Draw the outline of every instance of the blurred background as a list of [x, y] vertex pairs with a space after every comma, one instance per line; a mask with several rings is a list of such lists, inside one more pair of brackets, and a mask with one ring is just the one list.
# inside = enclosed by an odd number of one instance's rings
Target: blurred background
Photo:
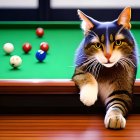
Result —
[[90, 0], [0, 0], [0, 21], [75, 21], [79, 20], [79, 19], [77, 15], [77, 9], [80, 9], [87, 14], [100, 21], [112, 20], [117, 18], [122, 9], [127, 6], [131, 6], [132, 8], [132, 20], [135, 21], [140, 21], [140, 0]]

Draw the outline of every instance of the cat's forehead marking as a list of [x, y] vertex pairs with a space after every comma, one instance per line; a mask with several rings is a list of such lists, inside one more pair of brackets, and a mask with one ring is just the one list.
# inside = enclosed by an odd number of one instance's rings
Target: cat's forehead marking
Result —
[[106, 43], [106, 45], [109, 45], [109, 43], [114, 41], [115, 37], [114, 38], [114, 33], [115, 35], [118, 30], [118, 28], [115, 23], [111, 22], [104, 22], [100, 24], [99, 24], [95, 30], [95, 31], [98, 35], [100, 37], [100, 41], [103, 43]]
[[103, 33], [101, 36], [101, 42], [103, 43], [105, 40], [105, 35]]
[[113, 34], [110, 34], [110, 41], [113, 42]]
[[118, 34], [115, 36], [115, 40], [121, 40], [125, 38], [123, 34]]

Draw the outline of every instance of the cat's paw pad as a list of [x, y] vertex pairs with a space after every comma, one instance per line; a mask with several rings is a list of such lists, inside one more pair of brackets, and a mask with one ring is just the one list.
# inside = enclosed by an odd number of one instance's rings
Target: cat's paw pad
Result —
[[126, 124], [126, 120], [125, 119], [122, 115], [122, 114], [118, 115], [113, 115], [109, 116], [109, 115], [105, 117], [104, 124], [105, 122], [105, 126], [106, 128], [115, 129], [121, 129], [125, 128]]
[[94, 104], [97, 99], [98, 89], [98, 87], [96, 86], [90, 85], [86, 85], [84, 86], [83, 86], [80, 92], [80, 99], [83, 104], [87, 106], [90, 106]]

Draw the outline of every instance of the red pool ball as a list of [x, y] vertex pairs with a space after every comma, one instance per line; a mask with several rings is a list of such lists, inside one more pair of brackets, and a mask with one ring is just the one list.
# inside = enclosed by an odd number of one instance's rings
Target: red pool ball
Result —
[[42, 42], [40, 45], [40, 49], [46, 52], [49, 50], [49, 46], [47, 42]]
[[44, 29], [40, 27], [36, 29], [36, 34], [38, 37], [42, 37], [44, 34]]
[[32, 49], [32, 47], [30, 43], [25, 43], [25, 45], [24, 43], [22, 47], [24, 52], [27, 53]]

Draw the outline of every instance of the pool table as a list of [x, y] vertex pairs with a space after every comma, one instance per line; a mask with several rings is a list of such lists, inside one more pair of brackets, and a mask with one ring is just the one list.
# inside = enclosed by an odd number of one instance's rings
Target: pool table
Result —
[[[0, 53], [0, 94], [29, 94], [27, 93], [34, 94], [66, 94], [64, 93], [70, 94], [77, 93], [78, 89], [75, 85], [71, 78], [73, 74], [74, 70], [74, 59], [75, 51], [83, 37], [82, 29], [81, 31], [80, 26], [80, 22], [0, 22], [0, 44], [1, 48]], [[49, 51], [48, 51], [46, 59], [42, 62], [38, 62], [38, 61], [35, 57], [35, 52], [39, 49], [40, 43], [45, 41], [48, 42], [50, 47]], [[21, 66], [17, 69], [13, 69], [9, 64], [9, 60], [12, 55], [18, 55], [22, 57], [23, 62]], [[140, 46], [140, 22], [132, 22], [132, 32], [134, 35], [139, 46]], [[12, 42], [15, 48], [13, 52], [9, 55], [5, 54], [3, 50], [3, 44], [8, 42]], [[135, 94], [140, 92], [140, 65], [139, 65], [136, 82], [135, 83], [134, 90]], [[25, 42], [29, 42], [32, 46], [32, 50], [27, 54], [23, 53], [22, 46]], [[45, 33], [43, 37], [37, 37], [36, 32], [36, 27], [40, 27], [44, 28]]]

